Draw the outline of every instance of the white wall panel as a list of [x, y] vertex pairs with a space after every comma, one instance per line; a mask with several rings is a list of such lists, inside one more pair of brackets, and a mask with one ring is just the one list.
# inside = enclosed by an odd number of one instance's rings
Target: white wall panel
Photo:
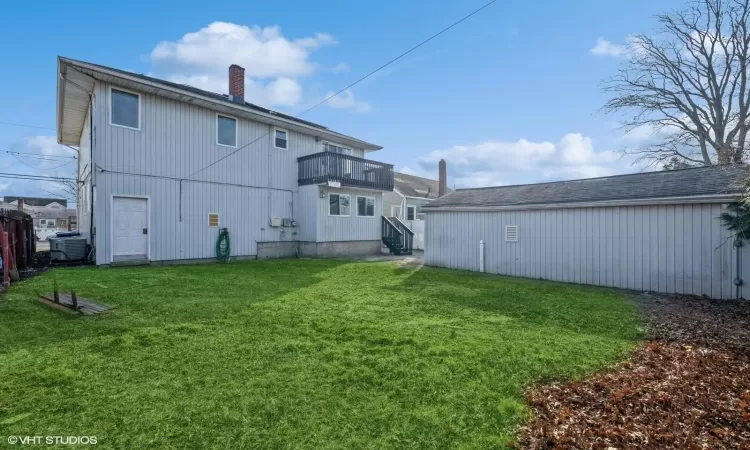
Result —
[[[715, 298], [734, 298], [737, 292], [733, 281], [737, 274], [736, 254], [730, 232], [723, 227], [718, 218], [723, 206], [717, 204], [694, 204], [688, 205], [632, 206], [484, 212], [428, 212], [426, 224], [425, 261], [427, 265], [479, 271], [479, 241], [485, 241], [485, 270], [492, 273], [659, 292], [705, 295]], [[740, 253], [742, 271], [741, 276], [746, 284], [750, 282], [750, 246], [746, 245]], [[505, 225], [519, 225], [519, 243], [505, 242]], [[740, 288], [740, 296], [747, 296], [747, 288]]]

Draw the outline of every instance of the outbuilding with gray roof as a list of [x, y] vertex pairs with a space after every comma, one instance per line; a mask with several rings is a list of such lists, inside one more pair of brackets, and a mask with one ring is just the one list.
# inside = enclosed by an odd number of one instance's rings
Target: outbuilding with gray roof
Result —
[[750, 249], [747, 243], [736, 247], [734, 235], [722, 225], [719, 217], [728, 203], [739, 200], [748, 171], [746, 166], [718, 166], [682, 170], [653, 172], [548, 183], [457, 190], [426, 205], [425, 258], [426, 265], [543, 279], [658, 292], [704, 295], [716, 298], [748, 297], [750, 278]]

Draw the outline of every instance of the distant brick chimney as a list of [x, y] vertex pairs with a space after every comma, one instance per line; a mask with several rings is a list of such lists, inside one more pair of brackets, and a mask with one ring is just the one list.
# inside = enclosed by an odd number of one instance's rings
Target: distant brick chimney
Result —
[[443, 158], [439, 162], [439, 176], [438, 197], [444, 196], [447, 192], [447, 171], [446, 162]]
[[18, 199], [17, 202], [17, 209], [20, 211], [24, 211], [24, 200], [22, 199]]
[[229, 76], [229, 93], [232, 97], [232, 100], [240, 104], [244, 104], [244, 86], [245, 88], [244, 79], [245, 69], [239, 65], [233, 64], [229, 68], [228, 74]]

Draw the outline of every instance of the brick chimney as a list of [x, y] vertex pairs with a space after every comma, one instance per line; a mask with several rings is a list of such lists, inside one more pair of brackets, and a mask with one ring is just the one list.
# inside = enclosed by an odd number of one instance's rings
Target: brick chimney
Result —
[[228, 72], [229, 78], [229, 94], [233, 101], [244, 105], [244, 79], [245, 69], [239, 65], [233, 64], [229, 68]]
[[439, 162], [439, 176], [438, 197], [444, 196], [447, 192], [447, 173], [446, 162], [443, 158]]
[[17, 202], [17, 209], [20, 211], [24, 211], [24, 200], [22, 199], [18, 199]]

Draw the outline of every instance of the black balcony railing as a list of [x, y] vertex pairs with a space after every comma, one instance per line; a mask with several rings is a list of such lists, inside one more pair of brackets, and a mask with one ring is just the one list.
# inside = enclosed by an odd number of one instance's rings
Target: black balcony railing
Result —
[[342, 186], [371, 188], [381, 190], [392, 191], [394, 186], [394, 176], [393, 165], [342, 154], [327, 152], [322, 152], [298, 158], [298, 185], [304, 185], [337, 182]]

